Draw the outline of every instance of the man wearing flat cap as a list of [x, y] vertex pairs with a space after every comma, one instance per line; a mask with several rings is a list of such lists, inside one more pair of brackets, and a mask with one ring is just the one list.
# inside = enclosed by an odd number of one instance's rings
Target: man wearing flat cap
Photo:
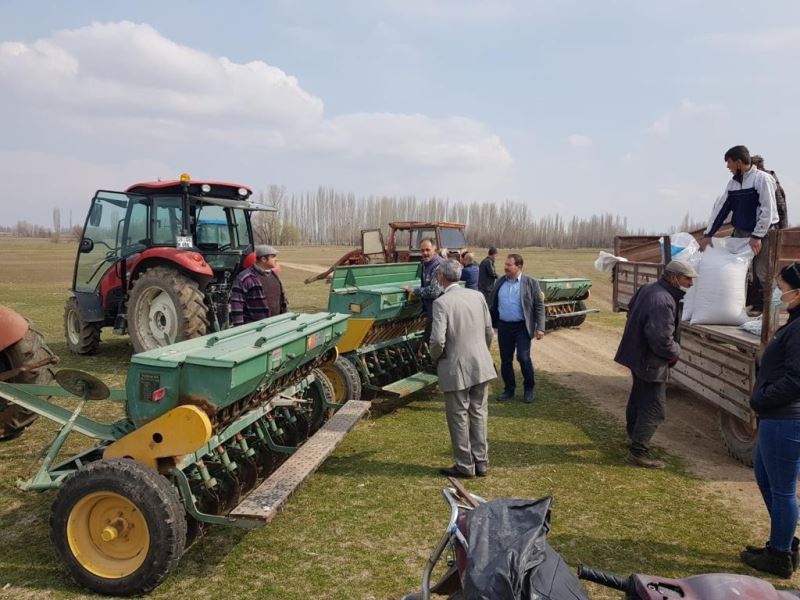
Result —
[[233, 283], [230, 299], [230, 316], [231, 326], [236, 326], [285, 313], [288, 305], [282, 283], [274, 270], [277, 265], [277, 256], [278, 252], [272, 245], [255, 245], [256, 262], [250, 267], [240, 272]]
[[665, 268], [663, 276], [657, 281], [643, 286], [634, 294], [629, 303], [626, 325], [616, 356], [615, 361], [630, 369], [633, 381], [626, 411], [626, 427], [630, 443], [626, 462], [635, 466], [650, 468], [664, 468], [664, 463], [650, 455], [650, 442], [658, 427], [665, 419], [666, 385], [669, 375], [669, 369], [677, 363], [680, 354], [679, 331], [684, 293], [693, 285], [697, 273], [691, 264], [685, 261], [673, 260]]

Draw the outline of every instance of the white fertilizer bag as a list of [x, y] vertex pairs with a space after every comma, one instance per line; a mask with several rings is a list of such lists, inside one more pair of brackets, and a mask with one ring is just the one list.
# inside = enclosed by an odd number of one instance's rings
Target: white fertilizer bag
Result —
[[694, 284], [696, 288], [691, 309], [691, 324], [724, 325], [740, 325], [749, 320], [745, 311], [746, 293], [746, 276], [753, 254], [749, 244], [749, 238], [714, 238], [713, 245], [709, 247], [700, 256], [698, 268], [699, 276]]
[[[699, 278], [697, 278], [692, 286], [684, 296], [682, 318], [683, 321], [690, 321], [693, 317], [695, 297], [698, 289], [698, 284]], [[680, 260], [685, 260], [688, 262], [699, 272], [699, 264], [703, 255], [700, 251], [695, 248], [686, 258]]]

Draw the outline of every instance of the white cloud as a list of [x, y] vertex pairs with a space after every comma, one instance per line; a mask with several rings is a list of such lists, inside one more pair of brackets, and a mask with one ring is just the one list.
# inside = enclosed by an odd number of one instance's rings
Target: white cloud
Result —
[[593, 143], [592, 138], [588, 136], [580, 134], [573, 134], [569, 136], [568, 141], [571, 146], [579, 148], [584, 148], [591, 147]]
[[420, 115], [364, 113], [325, 118], [323, 100], [304, 90], [297, 79], [280, 69], [258, 60], [242, 64], [172, 42], [147, 24], [99, 23], [73, 30], [65, 30], [31, 44], [8, 42], [0, 44], [0, 109], [12, 114], [39, 110], [82, 137], [114, 135], [137, 141], [195, 140], [224, 146], [281, 149], [301, 155], [326, 155], [331, 161], [377, 159], [396, 161], [396, 167], [444, 168], [456, 171], [506, 169], [513, 161], [501, 139], [476, 120], [454, 117], [436, 119]]
[[648, 132], [658, 137], [665, 137], [669, 135], [675, 127], [691, 122], [703, 119], [717, 119], [726, 116], [727, 110], [723, 105], [711, 103], [703, 104], [699, 104], [688, 99], [683, 99], [678, 108], [662, 115], [657, 118], [648, 129]]

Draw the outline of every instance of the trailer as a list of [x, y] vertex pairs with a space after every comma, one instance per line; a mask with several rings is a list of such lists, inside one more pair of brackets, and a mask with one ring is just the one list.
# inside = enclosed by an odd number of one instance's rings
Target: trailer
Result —
[[[681, 358], [671, 371], [670, 383], [681, 386], [718, 409], [720, 431], [724, 445], [729, 454], [748, 466], [752, 466], [752, 453], [756, 438], [757, 422], [749, 403], [756, 376], [757, 363], [764, 348], [786, 315], [780, 315], [773, 320], [771, 302], [774, 276], [786, 265], [800, 259], [800, 227], [781, 230], [771, 230], [768, 235], [772, 243], [769, 247], [770, 276], [764, 288], [764, 310], [761, 316], [762, 329], [760, 338], [735, 326], [707, 325], [692, 325], [684, 321], [680, 327]], [[614, 243], [614, 254], [627, 260], [616, 263], [613, 272], [613, 310], [617, 312], [627, 310], [629, 301], [640, 287], [656, 280], [662, 275], [665, 264], [672, 260], [670, 237], [666, 236], [616, 236]], [[719, 231], [721, 236], [728, 235], [732, 229], [729, 224]], [[703, 237], [703, 229], [691, 233], [698, 241]]]

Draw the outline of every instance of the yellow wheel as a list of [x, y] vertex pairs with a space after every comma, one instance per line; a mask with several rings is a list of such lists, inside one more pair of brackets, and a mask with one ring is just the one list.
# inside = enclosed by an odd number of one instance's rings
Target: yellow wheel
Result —
[[358, 371], [348, 359], [340, 356], [333, 364], [323, 367], [320, 369], [327, 377], [333, 387], [334, 393], [334, 402], [341, 405], [349, 400], [361, 400], [362, 388], [360, 377]]
[[148, 592], [157, 586], [178, 562], [186, 544], [186, 522], [184, 509], [176, 489], [167, 479], [148, 467], [129, 459], [97, 460], [85, 466], [65, 480], [52, 507], [51, 518], [51, 538], [69, 573], [79, 585], [103, 594], [114, 595], [136, 595]]
[[113, 492], [97, 492], [85, 496], [74, 505], [67, 522], [67, 537], [70, 548], [76, 558], [86, 570], [100, 577], [115, 579], [128, 576], [136, 572], [142, 565], [146, 557], [150, 543], [149, 530], [146, 521], [136, 505], [127, 498]]

